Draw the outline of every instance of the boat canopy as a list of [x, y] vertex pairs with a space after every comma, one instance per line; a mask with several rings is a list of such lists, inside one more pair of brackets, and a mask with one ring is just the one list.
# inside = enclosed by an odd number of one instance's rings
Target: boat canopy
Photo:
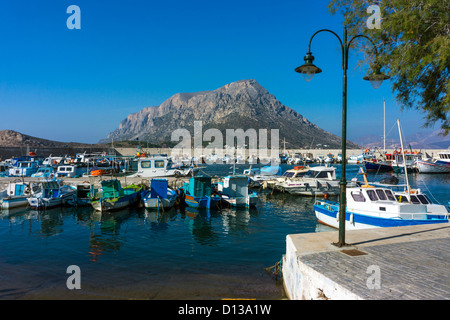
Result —
[[196, 176], [190, 178], [189, 183], [187, 187], [187, 192], [191, 195], [195, 196], [196, 197], [211, 196], [211, 177], [203, 176]]
[[150, 195], [151, 193], [151, 198], [160, 198], [165, 199], [167, 198], [168, 180], [166, 179], [152, 179], [151, 182], [151, 188]]

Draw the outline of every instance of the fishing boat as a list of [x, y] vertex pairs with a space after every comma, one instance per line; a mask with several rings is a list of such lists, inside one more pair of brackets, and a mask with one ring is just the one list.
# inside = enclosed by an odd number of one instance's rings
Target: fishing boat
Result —
[[37, 172], [39, 166], [39, 162], [31, 160], [32, 161], [18, 161], [15, 166], [9, 169], [9, 176], [18, 177], [29, 177], [36, 172]]
[[393, 171], [393, 169], [392, 162], [384, 161], [378, 161], [374, 160], [370, 161], [366, 160], [363, 160], [363, 164], [365, 167], [366, 171], [373, 172], [388, 172]]
[[307, 173], [301, 177], [294, 180], [287, 179], [286, 181], [275, 184], [275, 188], [281, 191], [290, 193], [290, 194], [310, 196], [318, 196], [327, 195], [331, 196], [338, 195], [340, 192], [339, 180], [336, 178], [335, 167], [323, 166], [318, 166], [314, 167], [311, 167]]
[[310, 166], [296, 166], [292, 169], [286, 170], [283, 174], [282, 176], [277, 177], [273, 178], [275, 179], [265, 180], [262, 185], [263, 189], [275, 189], [275, 185], [283, 183], [288, 180], [292, 181], [302, 177], [310, 170]]
[[90, 194], [93, 193], [93, 187], [95, 187], [88, 182], [85, 182], [78, 184], [75, 186], [76, 192], [75, 196], [71, 199], [67, 200], [69, 205], [78, 207], [79, 206], [89, 206], [90, 204]]
[[15, 181], [9, 183], [6, 189], [0, 192], [0, 201], [2, 209], [9, 209], [18, 207], [27, 206], [28, 204], [28, 198], [30, 195], [30, 189], [27, 183]]
[[[347, 206], [345, 216], [345, 229], [352, 230], [385, 227], [393, 227], [443, 223], [449, 223], [447, 214], [443, 219], [441, 215], [432, 214], [428, 213], [427, 205], [420, 203], [416, 204], [407, 202], [399, 202], [391, 189], [387, 188], [364, 185], [365, 186], [347, 188], [346, 192]], [[319, 222], [335, 228], [339, 228], [339, 203], [328, 200], [316, 200], [314, 207], [315, 213]]]
[[168, 156], [164, 154], [160, 154], [148, 155], [145, 154], [140, 156], [135, 160], [136, 164], [136, 172], [128, 176], [135, 177], [153, 178], [175, 176], [182, 176], [195, 175], [198, 171], [200, 169], [192, 166], [187, 168], [179, 167], [178, 168], [174, 167], [172, 161]]
[[248, 178], [249, 187], [260, 187], [262, 182], [263, 183], [266, 181], [275, 179], [281, 176], [281, 168], [278, 164], [274, 166], [264, 166], [260, 168], [253, 168], [251, 167], [243, 171], [243, 174], [247, 176]]
[[363, 163], [364, 159], [366, 161], [371, 161], [376, 160], [376, 158], [373, 152], [369, 149], [365, 149], [360, 155], [355, 155], [351, 156], [347, 159], [347, 163], [350, 164], [358, 164]]
[[129, 207], [136, 204], [140, 201], [140, 196], [143, 189], [139, 186], [133, 185], [129, 185], [125, 187], [122, 187], [120, 181], [117, 179], [113, 179], [109, 180], [105, 180], [101, 181], [101, 190], [95, 195], [91, 199], [90, 203], [95, 210], [102, 212], [111, 211]]
[[[427, 197], [423, 196], [419, 197], [419, 193], [410, 188], [408, 177], [408, 173], [405, 162], [403, 162], [407, 193], [400, 193], [394, 194], [392, 189], [378, 186], [369, 185], [366, 174], [361, 166], [359, 174], [363, 174], [364, 180], [364, 184], [357, 187], [351, 187], [346, 189], [346, 195], [347, 203], [345, 215], [345, 228], [349, 230], [363, 229], [385, 227], [393, 227], [443, 223], [449, 223], [449, 217], [447, 208], [443, 208], [432, 204]], [[340, 207], [339, 203], [326, 200], [317, 200], [314, 205], [315, 214], [319, 222], [339, 229], [339, 221]], [[403, 150], [403, 142], [401, 129], [399, 120], [397, 119], [401, 144]], [[408, 200], [402, 202], [402, 198]]]
[[216, 208], [220, 205], [222, 198], [220, 195], [214, 194], [212, 192], [212, 188], [211, 177], [205, 176], [196, 176], [190, 178], [189, 182], [185, 182], [182, 187], [182, 189], [184, 196], [184, 200], [187, 206], [197, 208], [205, 208], [212, 209]]
[[55, 170], [52, 166], [42, 165], [44, 166], [39, 166], [39, 167], [36, 173], [32, 174], [31, 177], [45, 178], [49, 178], [53, 179], [53, 178], [55, 175]]
[[415, 163], [419, 173], [450, 173], [450, 152], [442, 152], [438, 153], [438, 158], [429, 160], [423, 160], [417, 159]]
[[176, 192], [168, 187], [168, 179], [152, 179], [150, 183], [150, 190], [146, 190], [146, 191], [142, 196], [142, 201], [145, 207], [146, 208], [160, 210], [160, 209], [164, 210], [173, 207], [176, 201], [178, 196]]
[[67, 185], [63, 184], [62, 180], [50, 180], [52, 181], [47, 181], [31, 182], [31, 195], [28, 199], [28, 202], [31, 207], [37, 209], [44, 209], [61, 206], [66, 204], [75, 197], [76, 193], [75, 188]]
[[234, 175], [230, 176], [225, 176], [222, 181], [218, 185], [218, 190], [222, 196], [222, 197], [230, 206], [235, 207], [253, 207], [257, 205], [259, 198], [257, 193], [249, 190], [248, 187], [248, 180], [247, 176], [243, 175]]

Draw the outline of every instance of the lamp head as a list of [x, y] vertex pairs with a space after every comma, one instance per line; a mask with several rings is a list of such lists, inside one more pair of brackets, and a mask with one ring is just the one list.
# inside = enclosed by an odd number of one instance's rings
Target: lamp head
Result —
[[367, 76], [363, 77], [364, 80], [368, 80], [374, 88], [374, 89], [378, 89], [381, 85], [383, 81], [389, 79], [390, 77], [386, 75], [381, 72], [381, 67], [379, 63], [375, 63], [371, 68], [372, 68], [372, 73]]
[[305, 63], [303, 65], [296, 68], [295, 71], [302, 74], [304, 78], [307, 82], [311, 81], [315, 74], [323, 72], [322, 71], [322, 70], [313, 64], [314, 58], [311, 52], [308, 52], [304, 58]]

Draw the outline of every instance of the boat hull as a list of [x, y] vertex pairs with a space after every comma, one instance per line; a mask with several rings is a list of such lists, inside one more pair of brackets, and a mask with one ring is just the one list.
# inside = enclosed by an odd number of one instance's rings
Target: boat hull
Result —
[[429, 162], [429, 161], [418, 160], [417, 162], [416, 160], [416, 165], [418, 169], [419, 173], [450, 173], [450, 164], [438, 163]]
[[12, 198], [7, 198], [0, 200], [1, 202], [1, 208], [4, 209], [8, 209], [20, 207], [29, 205], [28, 204], [28, 197], [10, 197]]
[[157, 210], [162, 208], [164, 209], [168, 209], [174, 206], [176, 199], [171, 199], [165, 198], [167, 199], [161, 198], [147, 198], [143, 200], [143, 201], [145, 208], [151, 209], [155, 209]]
[[388, 172], [393, 171], [393, 168], [391, 164], [387, 164], [379, 162], [374, 162], [364, 161], [364, 164], [366, 171], [379, 172]]
[[106, 199], [91, 201], [91, 204], [94, 209], [101, 212], [112, 211], [122, 209], [133, 205], [137, 203], [138, 202], [138, 198], [139, 192], [137, 192], [130, 195], [128, 195], [116, 198]]
[[[425, 214], [425, 218], [411, 219], [388, 218], [366, 215], [347, 211], [346, 213], [345, 226], [346, 230], [355, 230], [375, 228], [408, 226], [428, 224], [449, 223], [448, 219], [439, 219]], [[339, 228], [339, 219], [338, 215], [339, 209], [337, 204], [328, 204], [320, 205], [314, 204], [314, 210], [317, 218], [320, 223], [336, 228]]]

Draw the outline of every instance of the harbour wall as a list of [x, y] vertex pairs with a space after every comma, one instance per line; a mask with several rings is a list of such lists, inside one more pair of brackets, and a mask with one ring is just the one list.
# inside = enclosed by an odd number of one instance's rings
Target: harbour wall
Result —
[[[28, 147], [0, 147], [0, 160], [4, 160], [12, 157], [26, 155], [30, 152], [35, 152], [38, 156], [42, 156], [46, 157], [50, 155], [56, 156], [73, 155], [84, 152], [88, 153], [101, 152], [113, 153], [120, 156], [133, 156], [140, 152], [150, 154], [166, 154], [170, 156], [173, 155], [173, 148], [143, 148], [139, 149], [135, 148], [86, 147]], [[306, 154], [311, 154], [315, 157], [321, 155], [325, 156], [328, 154], [332, 154], [335, 158], [341, 153], [341, 149], [286, 149], [286, 152], [290, 155], [294, 155], [295, 153]], [[437, 156], [438, 152], [448, 151], [448, 149], [421, 149], [422, 153], [427, 153], [431, 156]], [[365, 149], [347, 149], [347, 157], [355, 155], [360, 155]], [[178, 154], [195, 156], [196, 154], [194, 149], [184, 149]], [[246, 158], [250, 154], [258, 154], [258, 150], [252, 150], [252, 152], [245, 150], [245, 154]], [[213, 151], [209, 149], [203, 149], [203, 154], [208, 155]], [[382, 150], [380, 150], [375, 153], [377, 156], [381, 156]], [[386, 153], [392, 153], [395, 149], [387, 149]], [[223, 150], [222, 154], [227, 154], [227, 150]], [[268, 150], [266, 154], [270, 155], [270, 150]], [[217, 154], [219, 150], [214, 150]], [[280, 149], [280, 153], [284, 150]]]
[[[286, 149], [286, 153], [293, 155], [297, 153], [305, 154], [310, 153], [315, 157], [321, 155], [326, 156], [327, 154], [331, 154], [335, 157], [341, 153], [341, 149]], [[142, 148], [140, 152], [144, 152], [148, 154], [163, 154], [172, 155], [172, 148]], [[129, 156], [136, 155], [138, 149], [134, 148], [114, 148], [117, 152], [125, 156]], [[437, 156], [439, 152], [448, 151], [448, 149], [423, 149], [419, 150], [424, 154], [427, 153], [431, 156]], [[347, 157], [355, 155], [359, 155], [366, 149], [346, 149]], [[207, 155], [212, 152], [210, 149], [204, 149], [202, 154]], [[188, 155], [189, 153], [189, 148], [182, 151], [183, 154]], [[379, 157], [383, 151], [381, 150], [374, 153]], [[387, 149], [386, 152], [389, 153], [393, 153], [395, 149]], [[193, 148], [189, 154], [193, 156], [195, 154], [194, 149]], [[253, 150], [251, 154], [258, 154], [258, 150]], [[245, 154], [247, 157], [250, 153], [247, 149]], [[222, 150], [222, 154], [227, 154], [226, 150]], [[279, 152], [284, 152], [281, 148]], [[413, 149], [414, 152], [417, 149]], [[267, 152], [270, 154], [270, 151]]]

